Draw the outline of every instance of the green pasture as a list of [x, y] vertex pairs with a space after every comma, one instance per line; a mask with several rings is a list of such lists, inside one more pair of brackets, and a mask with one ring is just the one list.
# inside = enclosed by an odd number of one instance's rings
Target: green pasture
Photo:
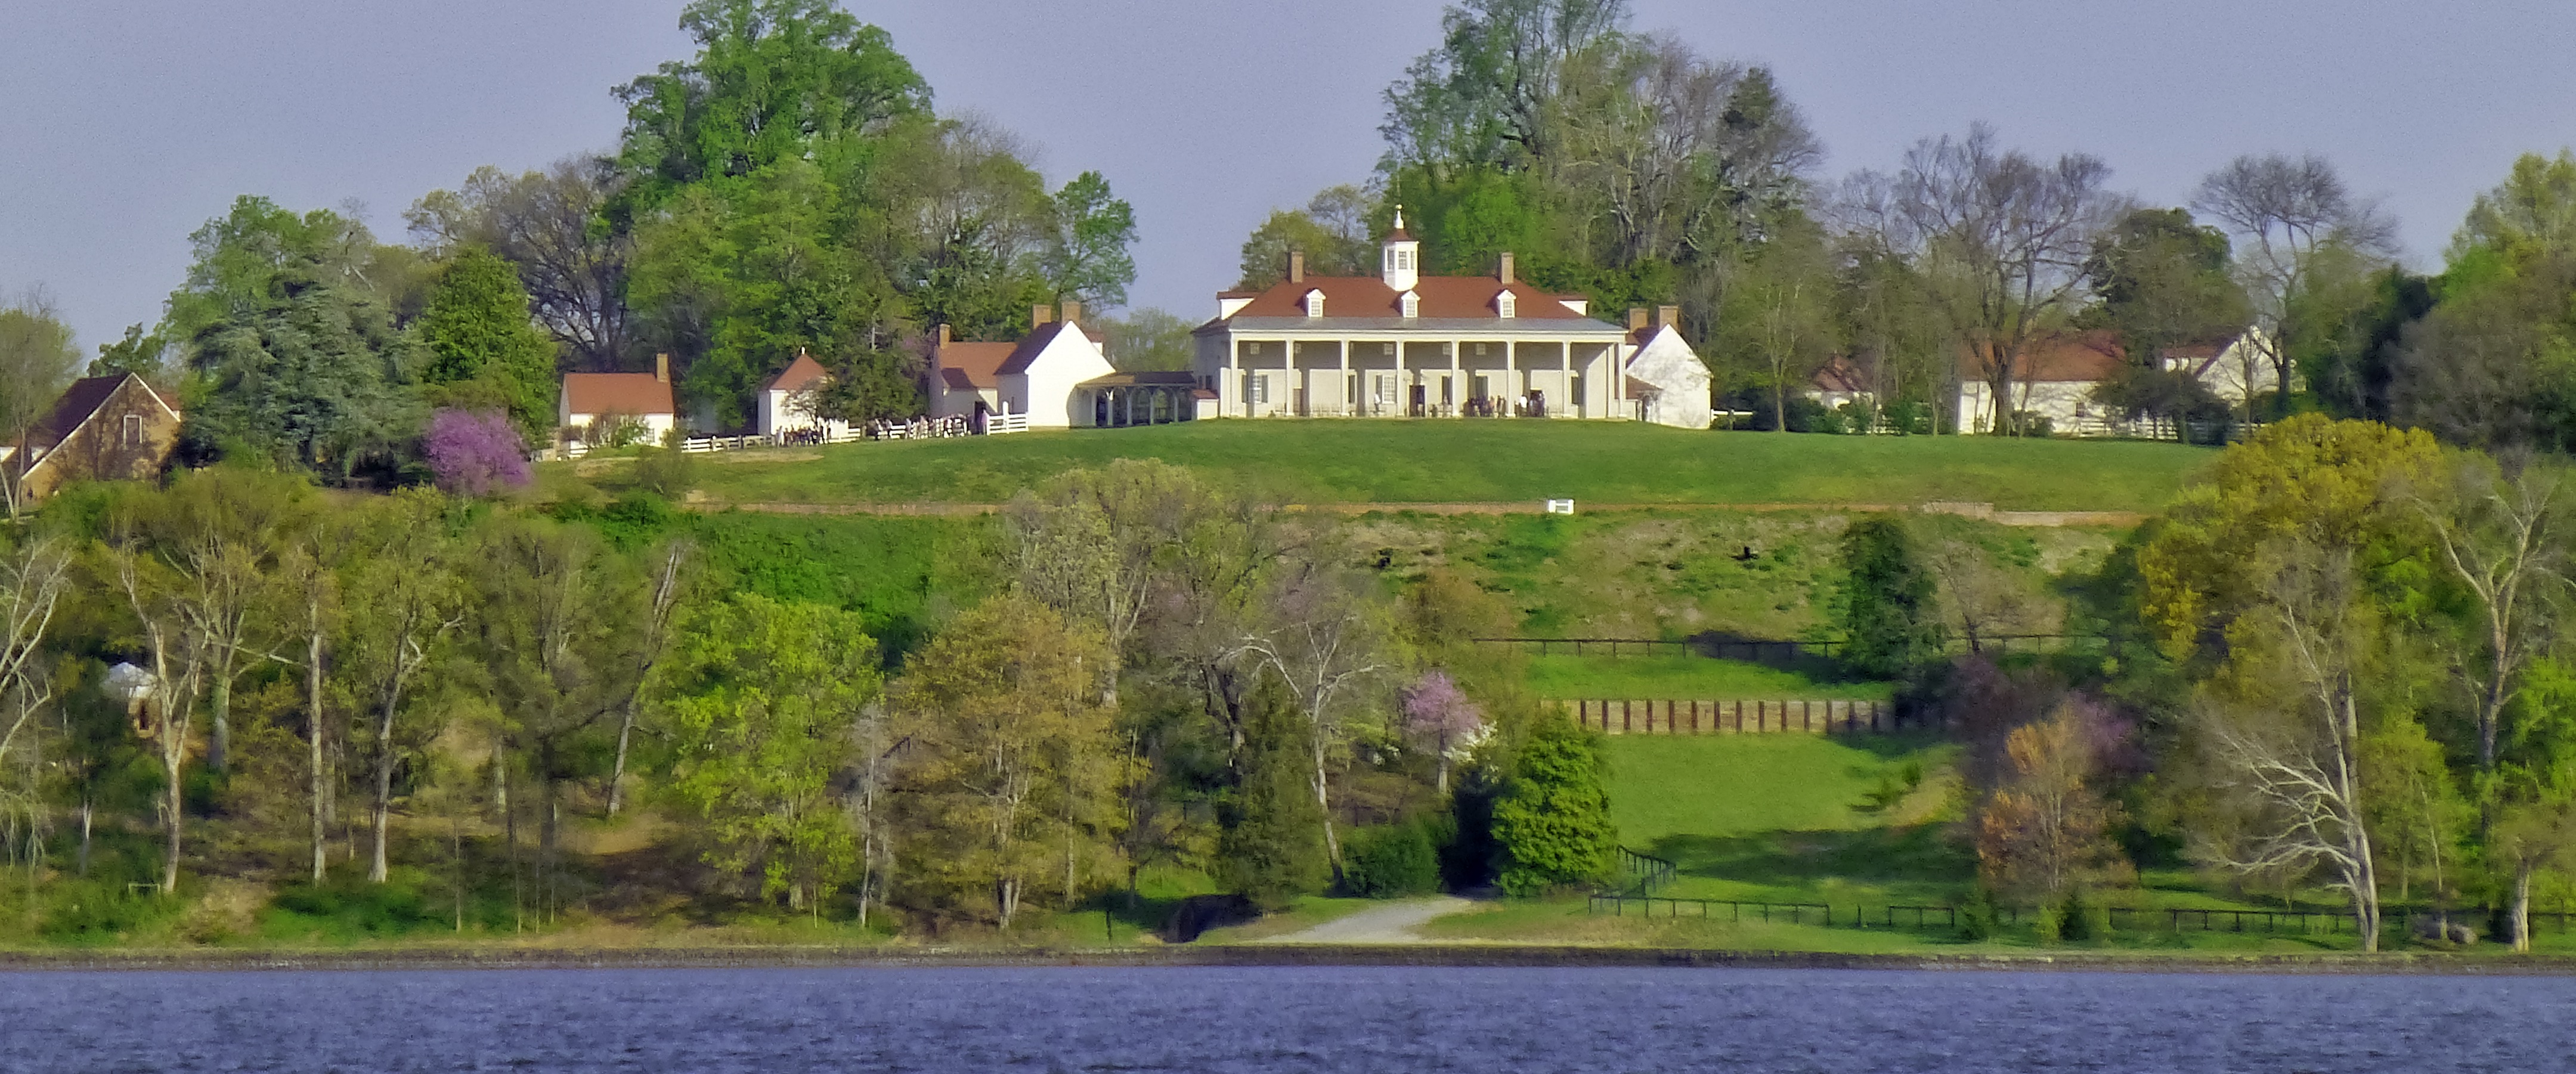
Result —
[[999, 502], [1066, 469], [1100, 466], [1116, 458], [1152, 458], [1197, 469], [1286, 502], [1524, 502], [1567, 497], [1599, 504], [1910, 504], [1951, 500], [1991, 502], [2006, 510], [2152, 511], [2169, 500], [2210, 451], [2162, 443], [1947, 437], [1863, 437], [1679, 430], [1640, 423], [1500, 420], [1211, 420], [1145, 428], [1033, 432], [1008, 436], [861, 443], [776, 451], [772, 462], [750, 453], [701, 467], [700, 489], [712, 500], [740, 503]]
[[1537, 697], [1557, 699], [1698, 699], [1721, 700], [1886, 700], [1894, 694], [1891, 682], [1840, 682], [1816, 669], [1787, 670], [1744, 661], [1715, 659], [1693, 655], [1617, 656], [1546, 654], [1529, 658], [1528, 684]]

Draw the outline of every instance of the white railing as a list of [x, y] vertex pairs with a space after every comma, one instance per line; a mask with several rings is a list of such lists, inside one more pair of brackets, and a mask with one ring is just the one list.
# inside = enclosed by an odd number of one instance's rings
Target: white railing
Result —
[[[681, 440], [679, 448], [684, 453], [707, 453], [760, 448], [789, 447], [848, 443], [866, 440], [893, 440], [956, 437], [976, 434], [967, 417], [954, 416], [940, 419], [923, 418], [905, 422], [879, 422], [865, 425], [785, 432], [777, 434], [691, 437]], [[1006, 434], [1030, 431], [1027, 414], [996, 413], [986, 416], [984, 434]], [[534, 462], [552, 458], [575, 461], [593, 452], [591, 447], [579, 440], [568, 440], [555, 450], [535, 452]]]

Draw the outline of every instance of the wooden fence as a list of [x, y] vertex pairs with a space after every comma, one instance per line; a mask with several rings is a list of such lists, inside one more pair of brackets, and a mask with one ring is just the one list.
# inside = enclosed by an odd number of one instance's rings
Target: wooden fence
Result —
[[1869, 700], [1748, 700], [1580, 699], [1560, 701], [1581, 726], [1609, 734], [1655, 734], [1684, 735], [1730, 733], [1889, 734], [1903, 731], [1944, 730], [1937, 716], [1907, 716], [1893, 702]]

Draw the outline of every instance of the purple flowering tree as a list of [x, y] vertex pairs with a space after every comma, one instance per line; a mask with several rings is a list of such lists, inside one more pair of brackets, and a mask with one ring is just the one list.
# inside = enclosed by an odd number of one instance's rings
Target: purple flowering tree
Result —
[[451, 493], [470, 496], [484, 496], [504, 486], [525, 486], [530, 480], [524, 441], [503, 415], [474, 413], [444, 408], [433, 415], [424, 439], [424, 454], [440, 488]]
[[1435, 669], [1424, 674], [1417, 683], [1403, 692], [1407, 733], [1417, 741], [1430, 745], [1438, 759], [1437, 787], [1442, 794], [1447, 792], [1452, 749], [1471, 746], [1480, 739], [1486, 727], [1485, 715], [1459, 688], [1447, 672]]

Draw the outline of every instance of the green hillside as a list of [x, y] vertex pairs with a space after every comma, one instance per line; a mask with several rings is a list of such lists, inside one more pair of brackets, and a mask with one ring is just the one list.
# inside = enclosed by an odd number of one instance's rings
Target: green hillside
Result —
[[1914, 504], [1938, 500], [1989, 501], [2006, 510], [2152, 511], [2167, 502], [2210, 451], [2162, 443], [1938, 437], [1875, 437], [1686, 431], [1636, 423], [1581, 421], [1198, 421], [1172, 426], [919, 441], [870, 442], [732, 456], [706, 467], [701, 489], [710, 500], [733, 503], [997, 502], [1068, 468], [1100, 465], [1114, 458], [1153, 458], [1216, 473], [1287, 502], [1332, 503], [1528, 502], [1558, 496], [1599, 504]]

